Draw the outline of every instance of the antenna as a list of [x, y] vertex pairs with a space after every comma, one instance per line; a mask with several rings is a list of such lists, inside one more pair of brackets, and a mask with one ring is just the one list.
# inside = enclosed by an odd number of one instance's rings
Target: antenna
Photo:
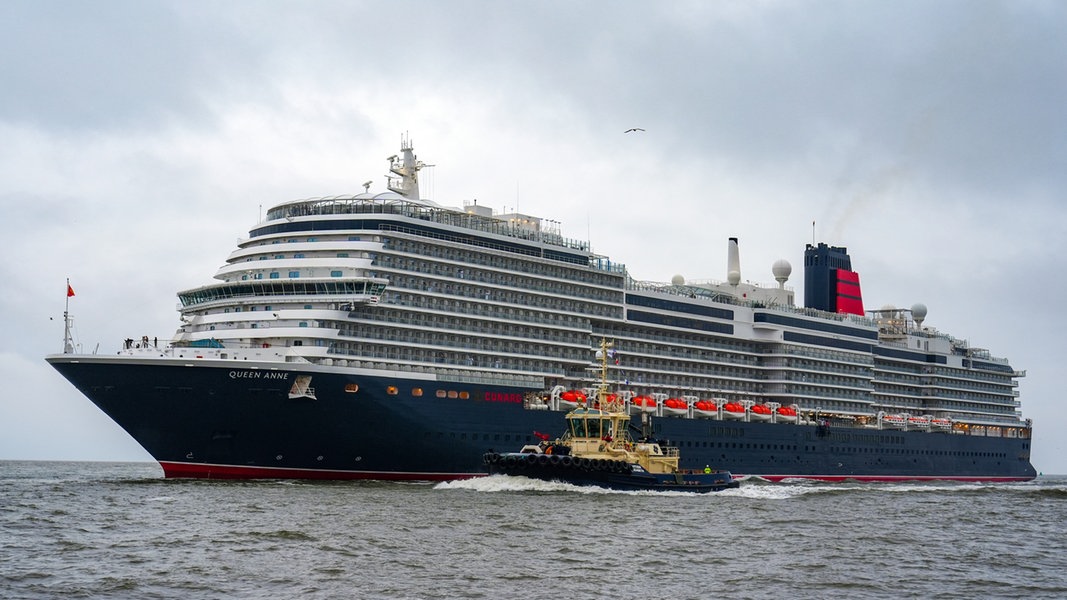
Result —
[[814, 247], [816, 244], [816, 222], [814, 219], [812, 222], [812, 246]]

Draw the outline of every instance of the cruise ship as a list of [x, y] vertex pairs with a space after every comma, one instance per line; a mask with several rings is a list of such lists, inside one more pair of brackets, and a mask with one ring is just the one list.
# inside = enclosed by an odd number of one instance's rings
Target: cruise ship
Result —
[[402, 139], [400, 154], [390, 157], [386, 191], [334, 197], [290, 201], [272, 207], [218, 269], [211, 283], [178, 292], [180, 325], [172, 339], [121, 338], [109, 354], [77, 353], [68, 332], [63, 351], [45, 359], [154, 457], [167, 477], [445, 480], [485, 475], [482, 454], [558, 434], [563, 413], [583, 403], [597, 382], [593, 352], [607, 339], [614, 347], [607, 377], [630, 411], [634, 430], [680, 448], [683, 469], [715, 468], [762, 479], [1023, 481], [1036, 477], [1030, 461], [1032, 424], [1022, 417], [1017, 380], [1025, 375], [1004, 359], [924, 324], [926, 307], [864, 309], [860, 281], [845, 247], [809, 244], [804, 251], [804, 306], [796, 306], [787, 260], [772, 265], [775, 284], [742, 283], [737, 239], [728, 239], [725, 281], [635, 281], [622, 262], [593, 252], [588, 241], [563, 237], [558, 222], [516, 212], [500, 213], [474, 200], [452, 208], [419, 197], [419, 162], [408, 139]]

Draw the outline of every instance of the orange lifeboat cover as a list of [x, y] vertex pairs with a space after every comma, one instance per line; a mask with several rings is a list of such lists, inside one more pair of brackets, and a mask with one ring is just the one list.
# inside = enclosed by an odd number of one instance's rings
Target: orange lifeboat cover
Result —
[[638, 396], [632, 399], [633, 404], [640, 406], [655, 406], [656, 402], [654, 398], [647, 396]]

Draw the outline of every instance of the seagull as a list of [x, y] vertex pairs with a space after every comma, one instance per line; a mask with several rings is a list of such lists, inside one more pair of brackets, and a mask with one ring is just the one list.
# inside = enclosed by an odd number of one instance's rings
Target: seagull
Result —
[[643, 132], [646, 130], [642, 128], [631, 128], [623, 132], [625, 133], [638, 132]]

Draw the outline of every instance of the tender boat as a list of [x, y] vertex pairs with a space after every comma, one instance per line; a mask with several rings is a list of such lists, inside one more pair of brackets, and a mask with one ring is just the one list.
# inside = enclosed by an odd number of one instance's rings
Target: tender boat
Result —
[[607, 358], [611, 344], [603, 340], [597, 356], [601, 363], [601, 381], [592, 406], [578, 406], [565, 415], [568, 430], [560, 437], [551, 441], [544, 435], [540, 444], [528, 444], [519, 451], [499, 453], [491, 450], [484, 454], [483, 460], [490, 475], [515, 475], [550, 481], [560, 481], [577, 485], [623, 490], [683, 491], [702, 493], [740, 487], [728, 471], [713, 470], [709, 465], [700, 472], [679, 470], [680, 450], [648, 436], [648, 430], [638, 440], [630, 436], [630, 418], [623, 400], [607, 391]]

